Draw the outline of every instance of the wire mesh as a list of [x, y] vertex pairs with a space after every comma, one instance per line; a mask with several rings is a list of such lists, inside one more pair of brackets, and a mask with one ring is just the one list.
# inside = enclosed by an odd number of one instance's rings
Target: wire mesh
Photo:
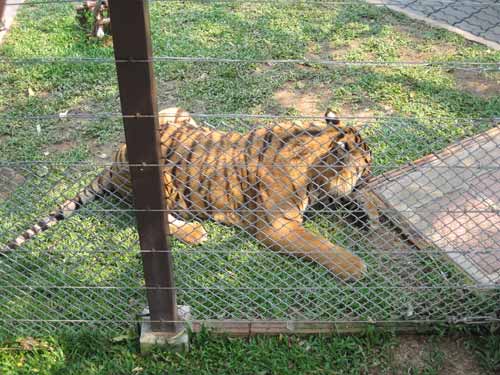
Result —
[[[199, 125], [165, 125], [163, 141], [164, 168], [175, 265], [176, 290], [179, 304], [190, 306], [193, 320], [204, 321], [427, 322], [492, 321], [498, 319], [499, 246], [498, 173], [498, 126], [488, 120], [472, 125], [441, 122], [432, 126], [386, 120], [361, 124], [349, 119], [344, 127], [325, 124], [324, 120], [246, 119], [213, 119], [198, 119]], [[84, 204], [76, 213], [28, 241], [1, 258], [2, 324], [5, 331], [32, 332], [34, 323], [40, 329], [54, 329], [64, 325], [90, 325], [115, 330], [128, 326], [145, 304], [145, 290], [130, 198], [126, 163], [94, 162], [2, 162], [1, 237], [4, 245], [89, 184], [101, 171], [114, 170], [111, 183], [100, 181], [106, 188], [97, 200]], [[408, 204], [406, 208], [381, 206], [368, 194], [384, 191]], [[438, 157], [435, 163], [420, 164], [413, 161], [451, 146], [453, 158]], [[406, 227], [416, 218], [430, 228], [421, 228], [425, 243], [415, 241]], [[330, 250], [342, 248], [348, 251], [332, 263], [323, 246]], [[427, 198], [435, 203], [411, 205], [411, 200]], [[391, 173], [395, 170], [410, 170], [401, 179]], [[419, 148], [408, 136], [419, 134]], [[408, 142], [404, 147], [392, 148], [391, 144], [401, 144], [401, 140]], [[372, 177], [364, 173], [370, 165]], [[305, 232], [299, 222], [303, 214]], [[443, 193], [449, 201], [437, 199]], [[306, 243], [297, 233], [308, 236]], [[477, 134], [488, 134], [485, 140]], [[321, 181], [327, 175], [332, 181]]]
[[[193, 113], [193, 126], [182, 123], [183, 130], [164, 138], [164, 167], [166, 174], [178, 303], [190, 306], [193, 320], [244, 322], [389, 322], [397, 325], [406, 322], [491, 322], [500, 320], [500, 253], [498, 117], [494, 107], [475, 117], [454, 108], [454, 117], [417, 113], [413, 116], [388, 113], [362, 116], [341, 113], [327, 125], [323, 116], [261, 115], [242, 113]], [[0, 164], [0, 249], [12, 250], [0, 257], [0, 334], [48, 332], [65, 327], [97, 327], [112, 332], [129, 327], [146, 304], [139, 246], [125, 160], [112, 164], [110, 148], [91, 158], [86, 154], [58, 158], [59, 150], [47, 147], [47, 154], [35, 156], [8, 135], [21, 131], [27, 139], [57, 133], [62, 121], [70, 132], [92, 130], [97, 122], [106, 123], [116, 140], [123, 116], [106, 106], [81, 111], [54, 113], [40, 104], [33, 113], [8, 108], [0, 118], [2, 157]], [[375, 58], [371, 60], [286, 56], [273, 53], [245, 57], [229, 51], [226, 58], [216, 48], [205, 56], [164, 54], [153, 57], [155, 64], [173, 64], [176, 74], [186, 73], [175, 64], [206, 66], [257, 64], [265, 69], [277, 65], [300, 66], [303, 74], [282, 70], [291, 79], [312, 79], [312, 73], [303, 73], [313, 65], [337, 69], [348, 85], [352, 72], [372, 73], [374, 69], [397, 70], [403, 78], [407, 69], [425, 69], [499, 71], [495, 57], [478, 59], [475, 55], [439, 60], [438, 51], [424, 58], [389, 61]], [[479, 2], [423, 1], [390, 1], [373, 4], [407, 9], [469, 31], [490, 40], [498, 40], [498, 1]], [[103, 63], [101, 80], [109, 79], [110, 53], [94, 56], [0, 56], [0, 65], [40, 70], [41, 74], [49, 74], [52, 65], [62, 66], [72, 75], [89, 63]], [[103, 188], [96, 200], [84, 203], [70, 217], [68, 201], [100, 175]], [[281, 2], [299, 7], [312, 3], [326, 7], [355, 7], [362, 2], [296, 2]], [[18, 237], [34, 224], [51, 227], [29, 240]], [[25, 1], [25, 6], [50, 6], [74, 1]], [[39, 222], [52, 211], [67, 217], [52, 227], [53, 220]], [[161, 131], [166, 133], [173, 128], [160, 113]], [[116, 91], [110, 90], [102, 97], [116, 105]], [[391, 77], [382, 75], [367, 85], [391, 82]], [[201, 76], [197, 85], [203, 85], [203, 77], [210, 69], [189, 73]], [[53, 108], [60, 97], [41, 98]], [[441, 98], [424, 97], [437, 107]], [[368, 19], [375, 16], [369, 10], [359, 16]], [[329, 255], [336, 251], [343, 255], [334, 259]]]

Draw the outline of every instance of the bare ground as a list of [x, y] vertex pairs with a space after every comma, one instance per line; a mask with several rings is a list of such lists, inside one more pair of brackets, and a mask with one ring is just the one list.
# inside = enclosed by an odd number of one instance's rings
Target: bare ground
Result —
[[[289, 110], [293, 110], [300, 115], [309, 116], [322, 116], [328, 107], [328, 105], [334, 95], [334, 90], [323, 85], [308, 86], [306, 82], [300, 81], [293, 84], [290, 82], [274, 93], [273, 98], [282, 108]], [[380, 106], [366, 98], [358, 98], [355, 102], [343, 104], [340, 108], [333, 108], [340, 115], [346, 117], [352, 117], [351, 125], [362, 125], [363, 119], [375, 116], [375, 107], [388, 115], [394, 111], [388, 106]]]
[[485, 98], [491, 98], [500, 95], [500, 74], [495, 74], [491, 73], [488, 77], [485, 72], [460, 70], [454, 70], [453, 75], [457, 87], [462, 91]]
[[304, 82], [300, 81], [294, 84], [287, 84], [281, 89], [275, 92], [273, 97], [283, 108], [295, 110], [302, 115], [323, 115], [325, 112], [327, 103], [332, 94], [330, 90], [323, 86], [308, 87]]
[[467, 350], [463, 339], [459, 337], [447, 336], [439, 338], [419, 335], [406, 335], [398, 337], [399, 345], [393, 350], [393, 367], [398, 373], [407, 374], [420, 373], [428, 367], [439, 368], [437, 374], [448, 375], [479, 375], [484, 374], [472, 353]]
[[0, 201], [7, 199], [17, 186], [22, 185], [25, 181], [25, 177], [14, 169], [7, 167], [0, 167]]

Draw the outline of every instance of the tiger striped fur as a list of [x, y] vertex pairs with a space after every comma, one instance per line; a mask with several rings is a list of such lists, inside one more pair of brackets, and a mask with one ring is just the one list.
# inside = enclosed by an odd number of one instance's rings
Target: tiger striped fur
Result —
[[[306, 125], [290, 123], [254, 129], [245, 134], [220, 131], [197, 125], [187, 112], [174, 107], [160, 112], [161, 150], [167, 210], [177, 215], [168, 215], [170, 233], [180, 240], [189, 244], [199, 244], [207, 239], [207, 232], [197, 220], [213, 219], [217, 222], [242, 228], [251, 234], [267, 248], [317, 262], [342, 279], [359, 279], [366, 270], [365, 264], [358, 256], [303, 228], [303, 214], [307, 206], [326, 196], [337, 197], [347, 196], [370, 172], [371, 151], [355, 129], [343, 126], [333, 113], [326, 111], [326, 122], [312, 122]], [[123, 198], [131, 197], [131, 186], [127, 164], [126, 145], [122, 143], [114, 155], [113, 164], [73, 198], [63, 203], [45, 219], [26, 231], [7, 246], [14, 249], [39, 233], [68, 217], [86, 203], [111, 192]]]

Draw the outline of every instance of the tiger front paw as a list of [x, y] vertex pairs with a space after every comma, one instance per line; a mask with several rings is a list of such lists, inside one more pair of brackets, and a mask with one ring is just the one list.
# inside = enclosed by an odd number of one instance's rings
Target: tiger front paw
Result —
[[342, 253], [337, 255], [326, 264], [325, 264], [331, 273], [338, 277], [340, 279], [347, 282], [352, 282], [357, 281], [361, 279], [366, 275], [367, 271], [367, 266], [365, 262], [359, 257], [351, 253], [346, 250], [342, 249]]
[[353, 256], [340, 267], [336, 267], [334, 273], [338, 276], [344, 281], [349, 282], [354, 282], [362, 279], [365, 275], [367, 271], [367, 266], [365, 262], [360, 258], [356, 256]]
[[185, 223], [181, 226], [175, 229], [175, 230], [172, 234], [173, 236], [182, 242], [189, 245], [198, 245], [203, 243], [208, 240], [208, 235], [204, 227], [199, 223], [195, 222], [193, 223]]

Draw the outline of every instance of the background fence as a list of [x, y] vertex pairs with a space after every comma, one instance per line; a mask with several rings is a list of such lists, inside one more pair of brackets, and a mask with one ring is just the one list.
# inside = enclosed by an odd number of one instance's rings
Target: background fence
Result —
[[[154, 290], [176, 290], [178, 305], [189, 305], [193, 320], [234, 332], [319, 332], [365, 323], [386, 323], [396, 327], [430, 322], [479, 323], [498, 321], [500, 308], [499, 269], [500, 260], [498, 95], [498, 53], [466, 42], [385, 9], [388, 4], [370, 5], [324, 2], [292, 2], [285, 18], [304, 33], [316, 34], [312, 46], [283, 26], [281, 18], [264, 18], [280, 5], [250, 2], [232, 2], [176, 4], [156, 2], [152, 17], [153, 43], [157, 35], [160, 51], [171, 52], [153, 57], [159, 87], [158, 96], [161, 109], [177, 102], [191, 104], [196, 122], [209, 128], [245, 134], [258, 127], [298, 127], [323, 117], [275, 107], [316, 108], [334, 102], [345, 124], [354, 126], [373, 152], [372, 179], [356, 196], [307, 209], [305, 228], [363, 258], [368, 268], [361, 281], [344, 282], [317, 264], [268, 250], [243, 230], [209, 221], [203, 223], [209, 239], [201, 245], [187, 245], [173, 238], [171, 250], [158, 251], [173, 255], [175, 287], [165, 286]], [[109, 47], [87, 46], [78, 38], [59, 56], [47, 55], [35, 44], [20, 57], [21, 32], [16, 30], [3, 47], [0, 69], [5, 73], [2, 85], [24, 93], [23, 98], [1, 99], [0, 240], [4, 245], [85, 186], [110, 163], [110, 154], [120, 136], [124, 116], [117, 111], [116, 85]], [[146, 305], [146, 293], [135, 221], [136, 208], [114, 193], [82, 207], [76, 214], [0, 259], [0, 314], [2, 334], [29, 334], [68, 327], [98, 327], [114, 332], [131, 326]], [[25, 3], [31, 10], [53, 11], [50, 17], [69, 23], [71, 6], [44, 2]], [[225, 26], [232, 30], [237, 24], [257, 31], [249, 40], [235, 34], [232, 46], [216, 44]], [[340, 29], [354, 32], [353, 42], [343, 47], [335, 38]], [[424, 34], [423, 50], [409, 54], [418, 42], [410, 27]], [[366, 217], [365, 209], [375, 205], [380, 216], [376, 223]], [[321, 32], [335, 45], [326, 55]], [[453, 49], [453, 57], [438, 58], [439, 49]], [[228, 20], [222, 16], [229, 8], [242, 19]], [[391, 42], [379, 47], [372, 31]], [[394, 30], [410, 36], [402, 42], [391, 35]], [[209, 176], [230, 178], [221, 170], [213, 170]], [[36, 80], [18, 86], [13, 82], [24, 77]], [[31, 18], [28, 11], [20, 14], [19, 25]], [[301, 24], [296, 20], [309, 17], [315, 22]], [[92, 92], [90, 97], [78, 96], [83, 89]], [[167, 29], [160, 22], [165, 19], [173, 21]], [[427, 37], [437, 39], [437, 48], [427, 41]], [[264, 14], [248, 15], [261, 7]], [[198, 48], [204, 56], [189, 55]], [[172, 33], [182, 25], [186, 33]], [[184, 210], [178, 207], [171, 213], [180, 215]], [[191, 31], [196, 37], [182, 39]], [[498, 2], [486, 5], [498, 9]], [[271, 91], [272, 104], [266, 104]], [[275, 115], [256, 115], [266, 111]], [[267, 29], [277, 34], [264, 35]]]

